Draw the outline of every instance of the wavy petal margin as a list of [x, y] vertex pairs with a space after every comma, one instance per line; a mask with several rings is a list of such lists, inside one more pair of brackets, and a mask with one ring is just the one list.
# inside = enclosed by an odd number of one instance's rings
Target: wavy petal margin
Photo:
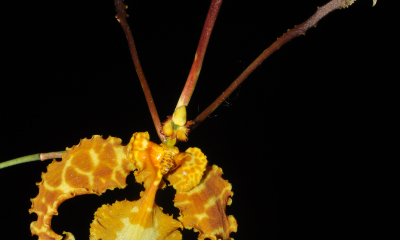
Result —
[[154, 204], [154, 207], [149, 209], [143, 209], [142, 205], [144, 197], [139, 200], [131, 202], [127, 201], [117, 202], [112, 205], [104, 205], [96, 211], [93, 223], [91, 224], [90, 235], [90, 240], [96, 240], [100, 239], [105, 240], [181, 240], [182, 238], [181, 232], [177, 229], [182, 228], [181, 223], [170, 216], [163, 213], [161, 208]]
[[[63, 202], [78, 195], [91, 194], [102, 195], [107, 189], [122, 188], [126, 187], [126, 178], [129, 173], [135, 169], [134, 165], [127, 157], [127, 148], [121, 145], [121, 138], [110, 137], [105, 140], [100, 136], [96, 135], [89, 139], [82, 139], [79, 144], [67, 150], [68, 152], [64, 154], [60, 162], [54, 160], [47, 168], [47, 173], [42, 173], [42, 181], [36, 184], [39, 186], [39, 194], [32, 200], [32, 205], [29, 213], [36, 213], [38, 216], [38, 220], [31, 223], [31, 229], [32, 235], [38, 235], [40, 240], [49, 239], [60, 240], [64, 237], [55, 233], [51, 228], [51, 220], [53, 215], [58, 215], [57, 207]], [[75, 239], [71, 233], [65, 233], [68, 239]]]
[[175, 204], [174, 205], [180, 209], [180, 215], [179, 219], [186, 229], [195, 229], [195, 231], [199, 231], [199, 240], [209, 238], [213, 240], [221, 239], [226, 240], [232, 240], [229, 236], [231, 232], [236, 232], [238, 227], [236, 220], [232, 215], [226, 216], [225, 211], [226, 205], [231, 205], [232, 201], [230, 197], [233, 197], [232, 187], [230, 183], [222, 178], [222, 169], [215, 165], [212, 166], [208, 166], [199, 185], [187, 192], [177, 192], [174, 200]]
[[[54, 161], [49, 165], [47, 173], [42, 173], [42, 182], [38, 183], [39, 193], [37, 197], [32, 200], [32, 207], [29, 212], [35, 212], [39, 219], [31, 224], [32, 235], [39, 235], [39, 240], [46, 239], [61, 240], [62, 236], [55, 233], [51, 228], [51, 217], [58, 214], [57, 209], [62, 202], [77, 195], [90, 194], [100, 195], [108, 189], [122, 188], [126, 187], [126, 178], [130, 171], [138, 169], [135, 173], [135, 180], [144, 185], [145, 191], [141, 193], [141, 199], [132, 202], [128, 201], [117, 202], [112, 205], [104, 205], [96, 211], [90, 230], [90, 240], [179, 240], [183, 238], [178, 228], [194, 229], [200, 232], [198, 240], [208, 238], [215, 240], [219, 239], [230, 240], [229, 233], [237, 231], [237, 223], [233, 216], [226, 216], [225, 211], [226, 205], [230, 205], [232, 201], [230, 197], [233, 196], [230, 183], [221, 178], [222, 169], [216, 166], [207, 166], [206, 156], [197, 148], [190, 148], [184, 153], [179, 153], [178, 149], [155, 144], [149, 140], [148, 132], [134, 134], [130, 142], [126, 147], [122, 146], [119, 138], [110, 137], [105, 140], [100, 136], [93, 136], [90, 140], [84, 139], [76, 146], [68, 149], [61, 162]], [[180, 222], [163, 213], [161, 208], [155, 204], [155, 197], [164, 176], [168, 179], [177, 191], [175, 198], [175, 206], [180, 209]], [[63, 232], [66, 236], [65, 240], [74, 240], [72, 233]], [[177, 166], [173, 172], [164, 175], [170, 169]]]
[[199, 148], [188, 148], [185, 153], [177, 156], [176, 162], [182, 162], [177, 169], [170, 173], [165, 176], [165, 177], [176, 190], [185, 192], [190, 190], [199, 184], [207, 165], [207, 159], [206, 157]]
[[155, 196], [162, 178], [160, 161], [164, 158], [164, 148], [150, 141], [149, 140], [149, 135], [146, 131], [141, 133], [134, 133], [128, 146], [128, 155], [133, 159], [135, 166], [139, 169], [135, 173], [135, 178], [138, 183], [144, 183], [145, 191], [141, 193], [141, 198], [137, 201], [130, 202], [130, 201], [117, 202], [112, 205], [104, 205], [96, 211], [94, 220], [91, 226], [90, 233], [90, 239], [95, 240], [101, 239], [104, 240], [163, 240], [167, 239], [174, 240], [179, 240], [183, 237], [177, 228], [182, 228], [182, 224], [168, 215], [163, 213], [161, 208], [155, 204]]

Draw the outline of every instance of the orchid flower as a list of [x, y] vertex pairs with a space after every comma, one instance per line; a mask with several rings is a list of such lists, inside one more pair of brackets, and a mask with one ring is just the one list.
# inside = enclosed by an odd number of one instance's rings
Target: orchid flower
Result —
[[[90, 239], [182, 239], [182, 235], [179, 229], [193, 229], [199, 233], [199, 239], [231, 239], [230, 234], [237, 231], [237, 222], [233, 216], [226, 216], [225, 207], [231, 205], [233, 193], [231, 184], [222, 178], [222, 169], [215, 165], [209, 166], [205, 154], [198, 148], [190, 148], [181, 153], [175, 145], [177, 140], [186, 141], [189, 129], [193, 122], [186, 120], [186, 103], [178, 105], [172, 117], [167, 119], [157, 133], [161, 133], [165, 138], [160, 145], [150, 141], [150, 135], [146, 132], [139, 132], [134, 134], [127, 145], [122, 145], [122, 140], [115, 137], [109, 137], [105, 139], [98, 135], [94, 135], [91, 139], [82, 139], [78, 145], [68, 148], [61, 161], [54, 161], [49, 165], [46, 173], [42, 173], [42, 181], [38, 183], [39, 193], [32, 201], [32, 206], [29, 212], [37, 214], [38, 219], [31, 224], [31, 231], [41, 239], [63, 239], [60, 234], [53, 231], [51, 227], [51, 221], [53, 216], [58, 214], [58, 207], [66, 200], [79, 195], [90, 194], [102, 195], [106, 190], [126, 187], [126, 177], [133, 171], [137, 182], [143, 185], [145, 189], [140, 195], [140, 199], [133, 201], [118, 201], [111, 205], [105, 204], [96, 211], [90, 230]], [[164, 213], [162, 208], [155, 203], [155, 197], [158, 190], [171, 185], [176, 191], [174, 204], [180, 211], [180, 216], [176, 219]], [[66, 239], [75, 239], [72, 233], [64, 232]], [[347, 1], [349, 5], [355, 1]]]
[[[190, 148], [182, 152], [168, 142], [159, 145], [149, 141], [149, 134], [146, 132], [134, 133], [129, 143], [125, 146], [121, 145], [121, 139], [113, 137], [104, 139], [100, 136], [96, 135], [89, 139], [84, 139], [77, 145], [67, 149], [67, 153], [63, 154], [61, 162], [53, 161], [48, 167], [48, 171], [42, 174], [42, 182], [38, 183], [39, 193], [37, 197], [32, 200], [32, 206], [30, 213], [38, 214], [38, 220], [31, 224], [32, 234], [38, 235], [40, 239], [62, 239], [63, 237], [51, 230], [51, 220], [53, 215], [57, 215], [57, 208], [64, 201], [79, 195], [90, 194], [102, 195], [107, 189], [122, 188], [126, 186], [126, 178], [130, 172], [134, 171], [136, 181], [144, 185], [145, 191], [141, 192], [141, 198], [136, 201], [118, 201], [112, 205], [104, 205], [96, 211], [90, 230], [90, 239], [96, 240], [101, 239], [129, 240], [182, 239], [180, 229], [185, 228], [199, 231], [199, 239], [229, 239], [230, 232], [237, 232], [237, 222], [233, 216], [225, 216], [225, 206], [231, 204], [233, 194], [230, 183], [221, 178], [222, 169], [217, 166], [207, 166], [206, 156], [197, 148]], [[180, 217], [176, 220], [164, 213], [160, 207], [155, 204], [155, 196], [158, 189], [166, 186], [163, 178], [169, 181], [171, 186], [176, 189], [175, 204], [180, 210]], [[186, 120], [181, 118], [173, 125], [178, 125], [177, 130], [172, 130], [171, 135], [177, 135], [173, 132], [185, 129]], [[186, 117], [185, 107], [183, 106], [174, 111]], [[72, 233], [65, 232], [67, 240], [75, 239]]]

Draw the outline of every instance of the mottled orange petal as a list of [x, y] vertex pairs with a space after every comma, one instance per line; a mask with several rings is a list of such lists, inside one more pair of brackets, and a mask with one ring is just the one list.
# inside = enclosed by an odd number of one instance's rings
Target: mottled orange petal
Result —
[[[105, 140], [100, 136], [95, 135], [90, 140], [86, 139], [81, 140], [79, 144], [67, 150], [68, 152], [64, 154], [60, 162], [54, 160], [47, 168], [47, 173], [42, 173], [42, 181], [36, 184], [39, 186], [39, 194], [32, 200], [32, 206], [29, 212], [38, 214], [38, 220], [31, 223], [31, 231], [33, 235], [38, 235], [40, 239], [53, 239], [57, 240], [62, 239], [62, 236], [55, 233], [51, 228], [51, 222], [52, 216], [58, 214], [57, 209], [62, 202], [77, 195], [90, 194], [102, 195], [107, 189], [122, 188], [126, 187], [126, 178], [130, 171], [134, 171], [134, 164], [127, 159], [127, 148], [121, 145], [121, 139], [112, 137]], [[72, 233], [67, 233], [67, 239], [74, 239]]]
[[128, 154], [129, 158], [133, 160], [134, 164], [137, 169], [134, 173], [136, 181], [139, 183], [143, 183], [145, 188], [148, 189], [150, 185], [154, 182], [156, 177], [161, 181], [161, 174], [157, 172], [159, 172], [159, 162], [163, 158], [164, 154], [164, 148], [150, 141], [148, 132], [139, 132], [134, 134], [133, 135], [128, 146], [127, 144], [129, 153]]
[[117, 202], [111, 206], [109, 205], [103, 205], [95, 214], [95, 218], [91, 226], [91, 239], [114, 240], [161, 240], [170, 239], [177, 240], [182, 238], [178, 228], [182, 228], [181, 222], [175, 220], [170, 216], [163, 213], [161, 208], [155, 204], [155, 196], [162, 178], [161, 169], [165, 165], [161, 164], [165, 154], [165, 147], [157, 145], [149, 140], [149, 134], [146, 132], [134, 134], [128, 146], [128, 155], [133, 161], [138, 170], [134, 173], [136, 181], [144, 185], [145, 191], [141, 193], [141, 197], [138, 201], [130, 202], [129, 201]]
[[181, 192], [177, 191], [174, 201], [174, 205], [180, 209], [180, 215], [179, 219], [186, 229], [194, 229], [200, 233], [198, 239], [209, 238], [213, 240], [221, 239], [226, 240], [233, 239], [229, 237], [231, 232], [237, 232], [237, 224], [236, 220], [232, 215], [226, 216], [225, 211], [226, 205], [230, 205], [232, 201], [230, 197], [233, 197], [232, 187], [230, 183], [222, 178], [222, 169], [215, 165], [211, 166], [213, 167], [208, 166], [199, 185], [187, 192]]
[[170, 173], [164, 176], [176, 190], [181, 191], [188, 191], [199, 184], [200, 180], [201, 180], [207, 164], [207, 159], [205, 155], [201, 151], [199, 148], [190, 148], [186, 150], [185, 154], [179, 154], [175, 160], [177, 164], [180, 164], [180, 166]]

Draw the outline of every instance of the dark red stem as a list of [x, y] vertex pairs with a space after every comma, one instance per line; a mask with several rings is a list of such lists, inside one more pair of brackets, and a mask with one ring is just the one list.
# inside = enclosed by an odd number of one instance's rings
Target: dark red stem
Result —
[[116, 8], [117, 14], [116, 18], [120, 23], [125, 33], [128, 43], [131, 54], [135, 67], [137, 73], [148, 105], [156, 130], [159, 137], [162, 142], [166, 141], [165, 140], [165, 136], [161, 134], [161, 130], [162, 126], [155, 106], [151, 93], [142, 69], [136, 49], [133, 37], [129, 26], [126, 20], [127, 15], [125, 10], [127, 6], [123, 2], [123, 0], [114, 0]]
[[187, 80], [177, 105], [176, 108], [182, 106], [182, 105], [187, 106], [189, 102], [197, 82], [200, 72], [205, 54], [211, 34], [214, 25], [220, 9], [223, 0], [212, 0], [205, 22], [201, 35], [195, 56], [194, 62], [193, 63]]
[[323, 6], [318, 8], [315, 14], [311, 16], [308, 20], [290, 30], [281, 37], [276, 40], [273, 44], [262, 52], [244, 71], [211, 105], [207, 108], [194, 120], [195, 124], [191, 126], [191, 130], [195, 128], [221, 104], [261, 63], [273, 53], [289, 41], [294, 38], [304, 34], [310, 28], [316, 25], [320, 19], [321, 19], [329, 13], [336, 9], [348, 7], [352, 2], [348, 0], [332, 0]]

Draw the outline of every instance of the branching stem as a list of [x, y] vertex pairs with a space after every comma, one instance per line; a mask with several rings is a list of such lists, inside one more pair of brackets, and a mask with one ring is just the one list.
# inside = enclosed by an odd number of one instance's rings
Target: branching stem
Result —
[[[262, 52], [226, 90], [207, 108], [194, 120], [195, 124], [190, 126], [192, 130], [195, 128], [203, 121], [224, 101], [260, 64], [274, 52], [284, 45], [286, 43], [294, 38], [305, 34], [306, 31], [313, 26], [316, 26], [319, 20], [334, 10], [347, 7], [352, 4], [356, 0], [332, 0], [323, 6], [318, 8], [315, 14], [313, 15], [307, 20], [301, 24], [289, 30], [279, 38], [270, 46]], [[376, 0], [374, 0], [374, 4], [375, 6]]]

